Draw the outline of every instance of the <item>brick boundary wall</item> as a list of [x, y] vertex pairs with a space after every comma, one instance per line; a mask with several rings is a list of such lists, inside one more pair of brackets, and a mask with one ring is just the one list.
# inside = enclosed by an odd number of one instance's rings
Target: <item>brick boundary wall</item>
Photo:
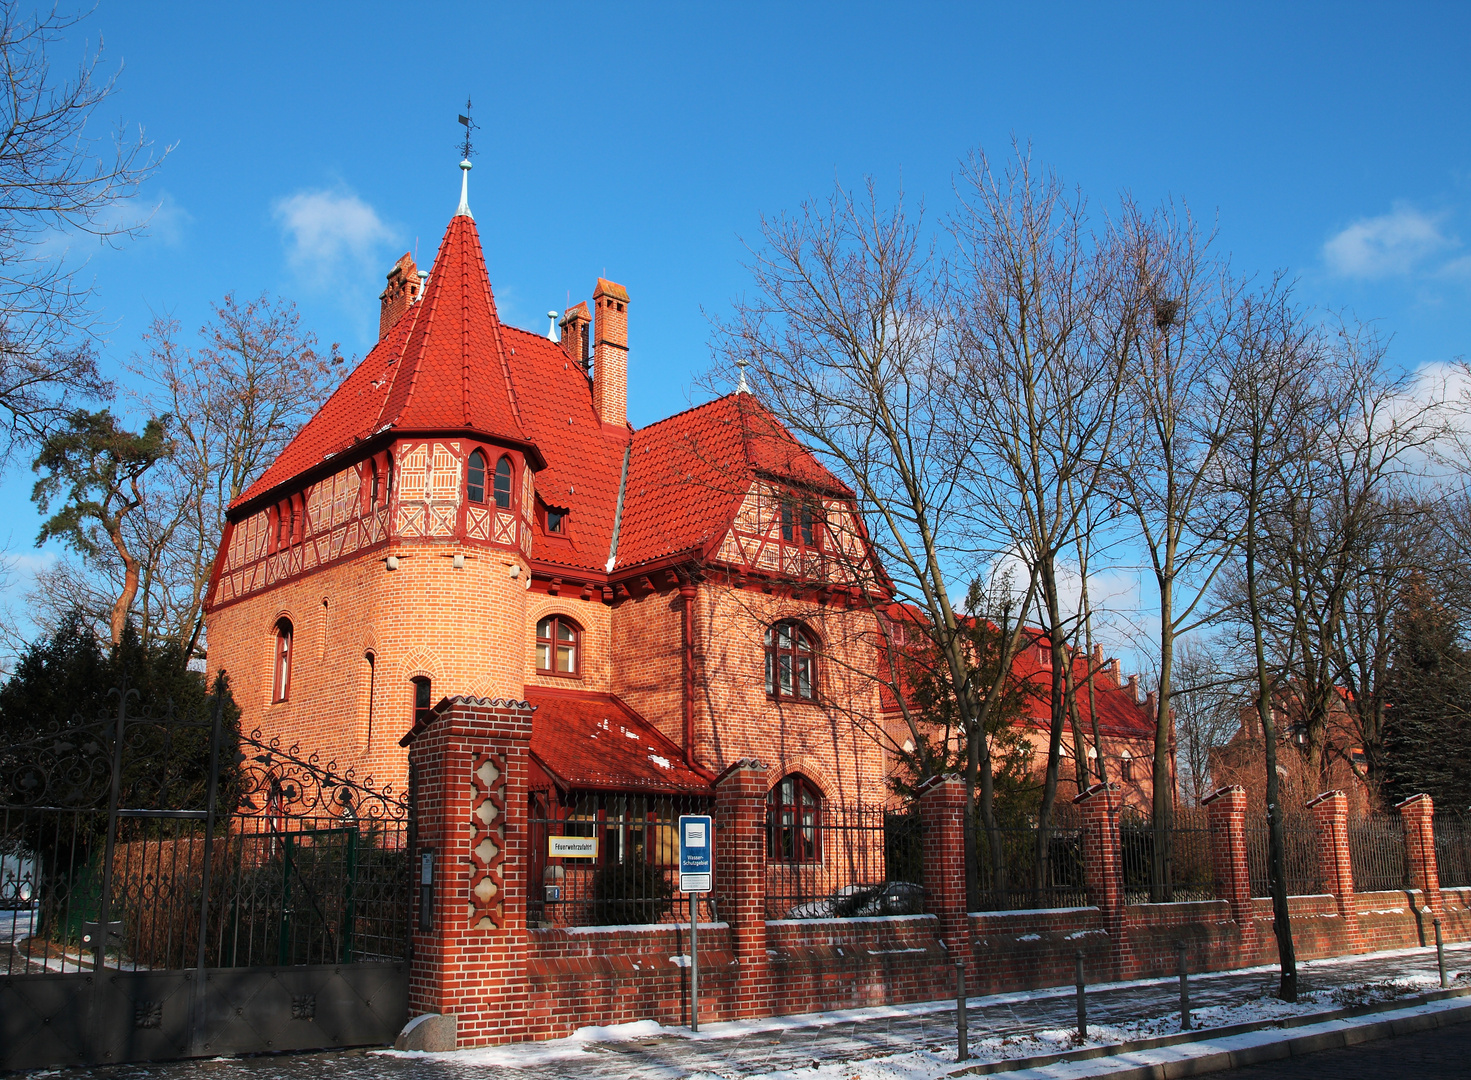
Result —
[[[954, 993], [954, 960], [963, 956], [972, 994], [1068, 985], [1081, 948], [1089, 982], [1172, 975], [1182, 941], [1191, 971], [1224, 970], [1276, 962], [1270, 901], [1249, 895], [1243, 791], [1223, 788], [1208, 800], [1218, 900], [1127, 906], [1120, 879], [1116, 789], [1099, 785], [1081, 795], [1090, 907], [967, 914], [963, 860], [964, 786], [957, 777], [937, 777], [919, 795], [924, 848], [925, 915], [842, 919], [766, 920], [764, 814], [767, 769], [747, 759], [733, 764], [717, 781], [716, 922], [701, 923], [701, 1022], [939, 999]], [[672, 1026], [688, 1024], [688, 925], [526, 929], [524, 864], [531, 708], [522, 703], [456, 697], [418, 734], [409, 753], [417, 808], [416, 883], [419, 852], [432, 847], [436, 857], [432, 929], [412, 933], [410, 1011], [456, 1014], [458, 1045], [465, 1047], [564, 1036], [581, 1027], [652, 1019]], [[1430, 799], [1411, 799], [1403, 807], [1413, 889], [1361, 894], [1353, 890], [1341, 799], [1327, 792], [1314, 802], [1329, 894], [1290, 898], [1299, 959], [1433, 943], [1428, 920], [1438, 914], [1448, 941], [1471, 940], [1471, 889], [1439, 889], [1435, 868]], [[503, 800], [494, 813], [485, 809], [488, 776]], [[504, 762], [504, 782], [481, 772], [486, 761]]]

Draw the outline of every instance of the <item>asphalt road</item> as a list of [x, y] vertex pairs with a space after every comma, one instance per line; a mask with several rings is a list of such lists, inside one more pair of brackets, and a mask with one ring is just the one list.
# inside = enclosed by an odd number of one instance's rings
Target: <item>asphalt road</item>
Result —
[[1467, 1080], [1471, 1075], [1471, 1023], [1463, 1023], [1427, 1032], [1390, 1038], [1343, 1049], [1332, 1050], [1211, 1074], [1212, 1080], [1379, 1080], [1385, 1078], [1423, 1080]]

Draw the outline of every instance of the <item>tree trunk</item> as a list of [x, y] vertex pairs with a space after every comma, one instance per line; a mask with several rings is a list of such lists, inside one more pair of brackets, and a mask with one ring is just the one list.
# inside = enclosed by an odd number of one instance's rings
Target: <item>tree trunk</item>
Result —
[[1271, 684], [1268, 676], [1256, 564], [1256, 526], [1260, 462], [1258, 450], [1252, 461], [1244, 552], [1249, 612], [1252, 622], [1257, 680], [1256, 707], [1263, 736], [1265, 751], [1267, 812], [1269, 829], [1269, 874], [1275, 933], [1281, 967], [1279, 997], [1288, 1003], [1297, 1001], [1297, 972], [1288, 905], [1285, 865], [1285, 838], [1277, 763], [1277, 739], [1271, 704]]
[[1064, 666], [1066, 661], [1064, 644], [1061, 639], [1061, 610], [1056, 583], [1055, 570], [1050, 557], [1044, 555], [1039, 570], [1048, 624], [1046, 628], [1052, 656], [1051, 689], [1051, 708], [1048, 755], [1042, 799], [1038, 814], [1033, 888], [1040, 905], [1049, 864], [1051, 816], [1055, 802], [1060, 768], [1060, 742], [1065, 721]]
[[1164, 575], [1159, 582], [1161, 621], [1160, 634], [1161, 658], [1155, 722], [1152, 775], [1152, 827], [1151, 894], [1153, 902], [1168, 902], [1172, 898], [1173, 784], [1169, 782], [1173, 774], [1170, 758], [1170, 702], [1172, 694], [1173, 652], [1174, 644], [1172, 578]]

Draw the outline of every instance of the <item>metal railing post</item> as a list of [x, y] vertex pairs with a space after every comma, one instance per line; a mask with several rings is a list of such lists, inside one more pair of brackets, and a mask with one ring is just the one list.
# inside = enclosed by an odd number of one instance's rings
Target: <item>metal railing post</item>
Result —
[[969, 1052], [966, 978], [963, 959], [955, 962], [956, 976], [956, 1020], [958, 1049], [957, 1054], [957, 1061], [969, 1060]]
[[1447, 988], [1449, 984], [1447, 974], [1443, 942], [1441, 921], [1438, 917], [1433, 920], [1438, 965], [1439, 981], [1441, 988]]
[[1181, 941], [1176, 944], [1178, 959], [1177, 965], [1179, 984], [1181, 1031], [1189, 1031], [1191, 1027], [1190, 1007], [1188, 985], [1188, 974], [1185, 943]]
[[1084, 954], [1082, 950], [1078, 950], [1075, 955], [1075, 976], [1078, 1037], [1080, 1041], [1087, 1039], [1087, 1017], [1084, 976]]

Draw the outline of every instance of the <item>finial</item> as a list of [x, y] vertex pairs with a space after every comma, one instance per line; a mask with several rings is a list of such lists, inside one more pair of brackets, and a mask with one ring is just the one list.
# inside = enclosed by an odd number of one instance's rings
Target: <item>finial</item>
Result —
[[429, 276], [429, 272], [424, 269], [419, 269], [417, 273], [420, 285], [418, 296], [421, 300], [424, 294]]
[[752, 393], [746, 379], [745, 370], [748, 365], [749, 361], [743, 357], [735, 361], [739, 369], [739, 381], [736, 390], [737, 393]]
[[549, 327], [547, 336], [548, 340], [555, 342], [558, 340], [556, 334], [556, 326], [558, 315], [558, 311], [553, 310], [546, 312], [549, 319]]
[[468, 172], [473, 167], [469, 159], [460, 161], [460, 167], [462, 171], [462, 187], [459, 205], [455, 216], [466, 216], [474, 220], [468, 204]]

